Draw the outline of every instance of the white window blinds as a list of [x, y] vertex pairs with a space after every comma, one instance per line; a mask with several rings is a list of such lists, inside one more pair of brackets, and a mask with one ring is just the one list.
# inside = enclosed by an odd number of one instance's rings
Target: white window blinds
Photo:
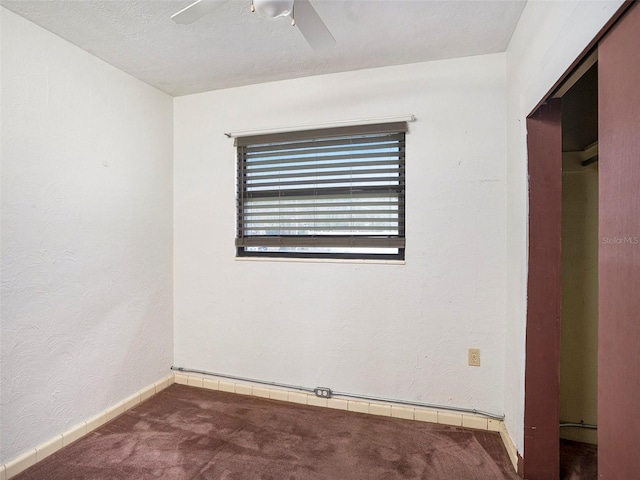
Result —
[[282, 254], [286, 255], [313, 254], [320, 256], [398, 257], [403, 256], [405, 243], [405, 134], [407, 127], [405, 122], [389, 123], [243, 137], [236, 138], [238, 161], [237, 233], [236, 238], [237, 255]]

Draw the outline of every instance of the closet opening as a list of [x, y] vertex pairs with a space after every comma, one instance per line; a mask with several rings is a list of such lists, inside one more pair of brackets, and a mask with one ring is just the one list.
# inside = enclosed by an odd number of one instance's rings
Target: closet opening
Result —
[[559, 91], [556, 97], [561, 96], [562, 152], [561, 290], [559, 418], [560, 422], [560, 479], [577, 478], [597, 478], [598, 316], [598, 195], [598, 65], [595, 51], [585, 62], [580, 70]]

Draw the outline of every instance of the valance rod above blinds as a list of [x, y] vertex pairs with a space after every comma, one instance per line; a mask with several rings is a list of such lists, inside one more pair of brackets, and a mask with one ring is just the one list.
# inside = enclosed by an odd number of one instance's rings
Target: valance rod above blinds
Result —
[[236, 137], [234, 145], [239, 147], [253, 145], [261, 145], [286, 142], [296, 142], [307, 140], [334, 137], [344, 137], [364, 135], [384, 134], [392, 131], [405, 133], [407, 130], [407, 122], [392, 122], [392, 123], [357, 125], [346, 127], [334, 127], [321, 129], [286, 132], [257, 135], [251, 135]]
[[340, 128], [345, 127], [400, 122], [412, 122], [416, 121], [416, 117], [412, 114], [406, 114], [404, 115], [398, 115], [382, 117], [374, 117], [358, 119], [319, 123], [277, 127], [257, 130], [253, 130], [230, 132], [226, 132], [223, 134], [229, 138], [233, 138], [262, 135], [291, 132], [296, 132], [310, 130], [315, 130], [338, 127]]

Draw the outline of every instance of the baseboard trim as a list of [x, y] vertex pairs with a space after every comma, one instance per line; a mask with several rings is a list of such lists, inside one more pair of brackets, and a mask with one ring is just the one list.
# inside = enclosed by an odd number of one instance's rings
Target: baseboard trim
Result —
[[6, 463], [0, 466], [0, 480], [9, 480], [15, 476], [49, 456], [58, 450], [78, 440], [105, 423], [113, 419], [138, 404], [144, 401], [174, 383], [174, 374], [171, 374], [142, 389], [97, 415], [84, 421], [68, 430], [41, 444]]
[[518, 472], [518, 454], [517, 449], [506, 428], [504, 422], [501, 422], [500, 428], [499, 432], [503, 443], [506, 449], [515, 471]]
[[422, 407], [409, 407], [405, 405], [388, 402], [377, 402], [336, 398], [320, 398], [307, 393], [274, 387], [267, 389], [264, 385], [245, 382], [232, 382], [227, 379], [189, 374], [173, 373], [144, 388], [112, 406], [105, 411], [83, 422], [26, 452], [0, 467], [0, 480], [8, 480], [62, 448], [83, 437], [100, 426], [154, 395], [174, 383], [202, 388], [287, 402], [375, 415], [498, 432], [516, 472], [518, 459], [517, 449], [507, 431], [503, 421], [474, 414], [458, 413]]
[[233, 382], [226, 378], [206, 375], [175, 373], [175, 383], [208, 389], [275, 400], [308, 405], [398, 418], [498, 432], [516, 472], [517, 470], [517, 450], [507, 431], [503, 421], [479, 415], [452, 412], [422, 407], [409, 407], [405, 405], [388, 402], [371, 402], [367, 401], [335, 398], [324, 399], [303, 392], [274, 387], [268, 388], [261, 384], [253, 384], [249, 382]]

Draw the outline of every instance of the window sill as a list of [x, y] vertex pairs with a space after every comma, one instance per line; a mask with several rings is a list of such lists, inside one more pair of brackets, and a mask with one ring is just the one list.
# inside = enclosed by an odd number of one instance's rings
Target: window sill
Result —
[[349, 264], [367, 264], [390, 265], [406, 265], [406, 260], [387, 260], [365, 259], [335, 259], [325, 258], [327, 259], [319, 258], [289, 258], [267, 257], [235, 257], [235, 261], [248, 262], [274, 262], [297, 263], [326, 263]]

